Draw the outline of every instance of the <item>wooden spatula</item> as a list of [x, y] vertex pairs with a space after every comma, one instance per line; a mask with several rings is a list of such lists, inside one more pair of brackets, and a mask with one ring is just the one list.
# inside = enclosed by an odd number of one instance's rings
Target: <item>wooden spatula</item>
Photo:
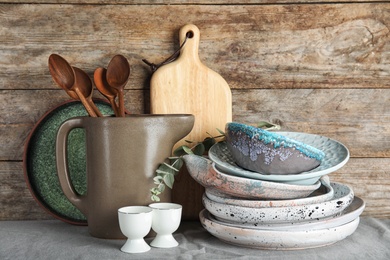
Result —
[[[157, 69], [151, 79], [151, 114], [189, 113], [195, 115], [195, 122], [194, 127], [190, 134], [180, 141], [175, 147], [186, 144], [184, 140], [190, 140], [195, 142], [202, 141], [208, 136], [207, 132], [214, 136], [220, 135], [216, 128], [224, 130], [226, 122], [232, 122], [232, 102], [231, 91], [226, 81], [217, 73], [204, 65], [199, 59], [198, 52], [200, 37], [200, 30], [194, 25], [189, 24], [182, 27], [179, 33], [180, 43], [183, 43], [187, 35], [188, 37], [185, 44], [181, 50], [178, 59]], [[182, 170], [175, 182], [173, 192], [173, 201], [183, 205], [183, 219], [196, 219], [202, 207], [201, 199], [204, 189], [192, 179], [187, 172]]]

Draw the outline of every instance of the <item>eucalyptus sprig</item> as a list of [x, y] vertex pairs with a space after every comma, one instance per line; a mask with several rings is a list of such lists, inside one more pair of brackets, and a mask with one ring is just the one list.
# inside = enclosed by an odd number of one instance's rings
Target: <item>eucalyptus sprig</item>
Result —
[[[179, 172], [184, 163], [182, 156], [189, 154], [193, 154], [201, 156], [213, 146], [217, 141], [217, 139], [221, 139], [218, 142], [225, 140], [225, 133], [221, 130], [217, 128], [217, 131], [221, 134], [217, 136], [213, 136], [208, 133], [209, 137], [207, 137], [201, 142], [196, 142], [185, 140], [189, 145], [183, 145], [174, 150], [172, 157], [168, 157], [167, 162], [160, 164], [156, 171], [156, 175], [153, 179], [156, 186], [151, 189], [151, 200], [156, 202], [160, 201], [159, 195], [164, 191], [167, 185], [171, 190], [173, 187], [175, 177]], [[260, 121], [255, 127], [264, 129], [265, 130], [279, 130], [281, 126], [264, 121]]]
[[160, 201], [159, 195], [165, 190], [166, 186], [172, 189], [174, 182], [175, 177], [179, 172], [184, 163], [182, 156], [189, 154], [193, 154], [201, 156], [207, 151], [217, 142], [217, 139], [221, 139], [218, 141], [223, 141], [225, 136], [224, 131], [217, 129], [220, 135], [216, 136], [212, 136], [211, 134], [207, 133], [209, 136], [205, 138], [202, 142], [196, 142], [185, 140], [189, 145], [183, 145], [174, 150], [172, 157], [168, 157], [168, 162], [161, 163], [156, 171], [156, 175], [153, 179], [156, 186], [151, 189], [151, 200], [156, 202]]

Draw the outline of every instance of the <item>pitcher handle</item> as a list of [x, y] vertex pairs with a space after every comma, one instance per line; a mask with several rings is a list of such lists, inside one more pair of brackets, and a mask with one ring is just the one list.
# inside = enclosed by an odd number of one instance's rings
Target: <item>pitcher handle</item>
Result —
[[56, 145], [56, 157], [57, 173], [59, 180], [61, 188], [66, 196], [73, 205], [77, 208], [87, 217], [87, 209], [84, 202], [85, 196], [77, 193], [71, 181], [69, 169], [67, 159], [67, 143], [69, 134], [72, 129], [79, 128], [83, 128], [83, 122], [82, 118], [73, 118], [64, 122], [60, 127], [57, 134]]

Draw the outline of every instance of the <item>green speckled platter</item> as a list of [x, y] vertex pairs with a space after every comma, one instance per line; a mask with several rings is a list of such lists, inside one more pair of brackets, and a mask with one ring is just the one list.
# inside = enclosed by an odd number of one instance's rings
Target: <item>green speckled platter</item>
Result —
[[[85, 216], [66, 198], [62, 191], [58, 180], [56, 168], [55, 147], [57, 131], [60, 125], [69, 118], [80, 116], [89, 116], [80, 101], [68, 101], [47, 112], [37, 123], [31, 132], [25, 145], [23, 165], [26, 182], [35, 200], [47, 211], [55, 217], [65, 222], [77, 225], [87, 225]], [[86, 193], [86, 171], [85, 148], [85, 134], [83, 129], [75, 129], [70, 132], [68, 140], [68, 160], [70, 173], [73, 184], [76, 190], [80, 194]], [[101, 100], [93, 100], [103, 115], [112, 115], [113, 112], [109, 104]]]

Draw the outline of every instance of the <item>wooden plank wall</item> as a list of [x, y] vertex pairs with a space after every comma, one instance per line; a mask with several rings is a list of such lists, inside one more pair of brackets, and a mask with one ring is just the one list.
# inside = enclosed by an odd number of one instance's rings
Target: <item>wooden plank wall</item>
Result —
[[[352, 185], [356, 194], [364, 199], [368, 205], [363, 215], [382, 218], [390, 218], [390, 3], [386, 1], [295, 1], [259, 0], [175, 1], [141, 0], [126, 1], [94, 0], [44, 0], [32, 1], [2, 0], [0, 6], [0, 119], [0, 220], [33, 219], [51, 219], [33, 199], [24, 181], [22, 163], [24, 144], [33, 126], [47, 110], [69, 98], [54, 84], [48, 72], [47, 59], [51, 53], [57, 53], [65, 57], [74, 65], [86, 70], [91, 77], [97, 66], [106, 66], [113, 55], [120, 53], [128, 58], [132, 67], [131, 79], [126, 88], [125, 100], [128, 109], [135, 113], [148, 113], [148, 94], [150, 70], [140, 59], [146, 58], [155, 62], [161, 61], [178, 48], [178, 29], [188, 23], [196, 24], [201, 30], [200, 58], [207, 66], [220, 73], [231, 86], [233, 97], [233, 117], [235, 121], [250, 123], [266, 120], [280, 124], [285, 131], [299, 131], [324, 135], [340, 141], [350, 149], [351, 159], [345, 167], [330, 176], [332, 181], [338, 181]], [[194, 217], [190, 209], [195, 203], [190, 190], [186, 197], [187, 218]]]

